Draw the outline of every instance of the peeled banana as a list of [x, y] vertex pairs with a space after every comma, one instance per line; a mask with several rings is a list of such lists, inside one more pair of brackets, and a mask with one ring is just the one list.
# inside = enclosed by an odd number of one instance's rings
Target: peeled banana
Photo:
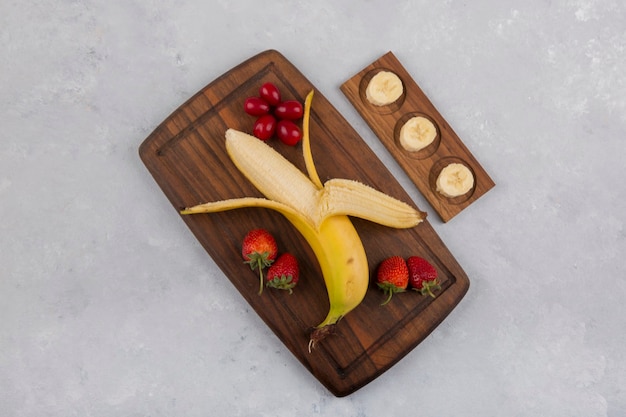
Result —
[[434, 124], [427, 118], [420, 116], [415, 116], [408, 120], [401, 128], [399, 138], [401, 146], [407, 151], [414, 152], [421, 150], [431, 144], [437, 136], [437, 130]]
[[371, 78], [366, 89], [366, 99], [372, 104], [378, 106], [383, 106], [391, 104], [400, 98], [403, 92], [403, 85], [401, 80], [395, 73], [388, 71], [380, 71]]
[[462, 163], [452, 163], [443, 168], [436, 181], [436, 188], [438, 192], [447, 197], [453, 198], [463, 195], [470, 191], [474, 185], [474, 177], [470, 169]]
[[333, 331], [334, 327], [339, 320], [362, 302], [369, 284], [369, 270], [365, 251], [360, 238], [348, 216], [354, 216], [396, 228], [409, 228], [418, 225], [424, 218], [426, 214], [409, 205], [359, 182], [345, 179], [332, 179], [322, 184], [317, 173], [312, 157], [309, 136], [309, 119], [313, 90], [305, 100], [302, 143], [307, 176], [266, 143], [248, 134], [231, 129], [226, 130], [226, 150], [235, 165], [244, 175], [266, 198], [245, 197], [206, 203], [184, 209], [180, 214], [209, 213], [245, 207], [258, 207], [276, 210], [289, 220], [310, 245], [320, 265], [329, 298], [330, 308], [326, 317], [311, 333], [309, 349]]

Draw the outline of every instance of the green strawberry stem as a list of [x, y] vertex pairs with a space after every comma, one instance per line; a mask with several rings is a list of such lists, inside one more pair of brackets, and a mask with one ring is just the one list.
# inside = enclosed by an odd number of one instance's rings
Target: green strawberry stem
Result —
[[435, 280], [431, 281], [427, 281], [423, 282], [420, 292], [423, 295], [429, 295], [433, 298], [437, 297], [436, 296], [433, 291], [433, 290], [437, 290], [441, 289], [441, 287], [438, 282], [436, 278]]
[[289, 294], [293, 294], [293, 289], [296, 285], [297, 281], [295, 283], [292, 275], [284, 275], [284, 274], [279, 277], [277, 276], [267, 281], [266, 286], [277, 289], [284, 290], [288, 290]]
[[388, 292], [388, 298], [382, 303], [379, 305], [383, 306], [390, 302], [394, 293], [393, 291], [387, 291], [386, 290], [386, 294]]
[[377, 284], [379, 288], [383, 290], [384, 294], [388, 294], [388, 298], [380, 305], [383, 306], [390, 302], [391, 299], [394, 293], [405, 292], [405, 289], [388, 282], [383, 282]]
[[269, 255], [269, 252], [263, 252], [262, 254], [255, 252], [248, 255], [247, 260], [243, 262], [249, 265], [252, 270], [259, 268], [259, 276], [260, 282], [259, 295], [261, 295], [263, 291], [264, 284], [263, 269], [270, 266], [274, 260], [272, 259], [268, 259]]
[[260, 286], [258, 295], [262, 295], [264, 284], [263, 272], [264, 264], [263, 260], [260, 256], [257, 261], [257, 266], [259, 270]]

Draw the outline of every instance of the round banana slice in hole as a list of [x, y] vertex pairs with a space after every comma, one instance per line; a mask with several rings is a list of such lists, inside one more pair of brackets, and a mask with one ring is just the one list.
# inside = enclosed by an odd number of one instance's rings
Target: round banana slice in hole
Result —
[[417, 152], [427, 147], [434, 141], [437, 136], [437, 129], [432, 121], [422, 116], [414, 116], [407, 121], [402, 127], [399, 134], [399, 140], [402, 147], [409, 152]]
[[461, 196], [467, 194], [474, 186], [474, 177], [472, 172], [466, 165], [454, 162], [449, 164], [442, 169], [436, 180], [436, 191], [446, 197], [452, 198]]
[[385, 106], [393, 103], [401, 97], [403, 93], [403, 84], [399, 77], [394, 73], [390, 71], [380, 71], [371, 78], [366, 88], [365, 94], [368, 101], [375, 106]]

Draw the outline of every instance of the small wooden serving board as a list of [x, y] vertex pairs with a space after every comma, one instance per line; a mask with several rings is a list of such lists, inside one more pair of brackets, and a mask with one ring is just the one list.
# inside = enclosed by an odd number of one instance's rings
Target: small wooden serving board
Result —
[[[432, 206], [444, 222], [447, 222], [496, 185], [483, 168], [392, 52], [388, 52], [344, 83], [340, 88], [352, 104]], [[460, 163], [465, 165], [472, 171], [475, 181], [474, 187], [466, 194], [453, 198], [445, 197], [436, 191], [436, 181], [441, 170], [451, 163]], [[365, 91], [369, 82], [379, 71], [389, 71], [395, 73], [403, 83], [403, 94], [397, 101], [386, 106], [375, 106], [366, 99]], [[437, 136], [431, 144], [420, 151], [410, 152], [404, 149], [399, 141], [399, 134], [403, 125], [413, 116], [421, 116], [431, 120], [437, 129]]]
[[[371, 273], [369, 290], [362, 304], [341, 320], [336, 333], [325, 340], [309, 354], [308, 347], [310, 329], [324, 319], [329, 307], [327, 295], [318, 263], [307, 243], [285, 218], [268, 209], [246, 208], [221, 213], [183, 216], [183, 220], [223, 272], [254, 310], [305, 367], [336, 396], [348, 395], [370, 382], [400, 360], [433, 331], [462, 299], [469, 287], [468, 277], [427, 221], [412, 229], [396, 230], [358, 219], [352, 220], [365, 246]], [[224, 74], [198, 92], [174, 112], [146, 138], [139, 148], [140, 157], [176, 210], [199, 203], [246, 196], [262, 196], [233, 165], [225, 151], [224, 134], [228, 127], [251, 132], [254, 119], [243, 112], [243, 103], [247, 97], [257, 95], [262, 82], [273, 82], [281, 91], [284, 99], [301, 100], [315, 87], [280, 52], [268, 50], [249, 59]], [[382, 163], [355, 131], [320, 92], [316, 91], [313, 100], [310, 131], [313, 155], [321, 180], [338, 177], [359, 180], [411, 204], [411, 199]], [[277, 239], [280, 252], [290, 251], [299, 259], [301, 270], [300, 282], [293, 293], [269, 289], [258, 295], [258, 274], [242, 262], [241, 241], [249, 230], [260, 227], [268, 229]], [[435, 299], [412, 292], [397, 294], [387, 306], [379, 306], [386, 298], [373, 282], [376, 267], [383, 259], [393, 255], [407, 256], [418, 255], [430, 260], [439, 272], [443, 287]], [[273, 138], [269, 143], [306, 173], [300, 146], [290, 147]]]

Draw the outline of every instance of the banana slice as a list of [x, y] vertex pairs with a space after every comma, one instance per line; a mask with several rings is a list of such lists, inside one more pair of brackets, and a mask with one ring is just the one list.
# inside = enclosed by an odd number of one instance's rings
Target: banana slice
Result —
[[371, 79], [366, 89], [366, 99], [372, 104], [378, 106], [383, 106], [388, 105], [396, 101], [403, 94], [403, 87], [402, 82], [398, 76], [395, 73], [387, 71], [380, 71]]
[[402, 127], [399, 136], [401, 146], [406, 150], [412, 152], [418, 151], [426, 147], [432, 143], [436, 137], [437, 133], [437, 130], [434, 124], [427, 118], [421, 116], [411, 117]]
[[447, 197], [457, 197], [465, 194], [473, 188], [474, 184], [474, 178], [472, 172], [465, 165], [458, 163], [451, 163], [444, 168], [439, 175], [436, 182], [437, 191], [441, 194]]

